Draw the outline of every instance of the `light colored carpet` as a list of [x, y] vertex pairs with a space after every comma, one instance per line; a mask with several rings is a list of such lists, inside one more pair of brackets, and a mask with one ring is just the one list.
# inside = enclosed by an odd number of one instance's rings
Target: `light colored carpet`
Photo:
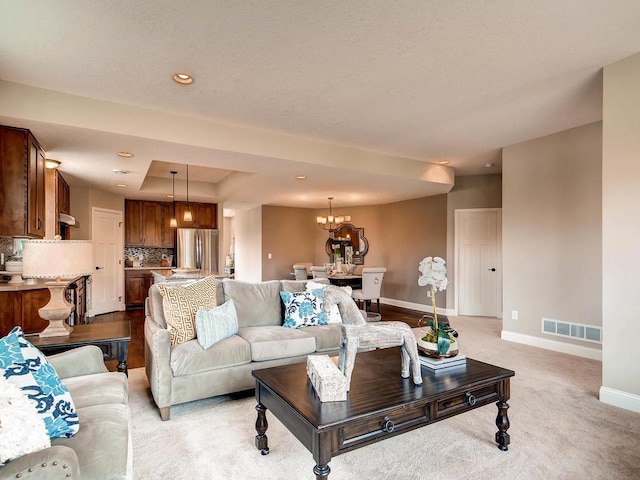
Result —
[[[601, 362], [594, 361], [500, 340], [501, 320], [473, 317], [452, 317], [451, 324], [458, 330], [461, 352], [473, 358], [514, 370], [517, 375], [511, 379], [511, 395], [509, 412], [511, 443], [508, 452], [499, 451], [494, 442], [496, 407], [491, 405], [418, 429], [336, 457], [330, 462], [330, 480], [377, 479], [542, 479], [640, 479], [640, 414], [599, 403], [597, 395], [601, 382]], [[256, 412], [254, 397], [237, 398], [224, 396], [172, 407], [170, 422], [162, 422], [150, 396], [144, 369], [130, 369], [130, 401], [133, 423], [134, 470], [136, 479], [265, 479], [292, 480], [315, 479], [312, 469], [315, 464], [310, 453], [267, 411], [269, 426], [267, 432], [271, 454], [262, 457], [254, 445]]]

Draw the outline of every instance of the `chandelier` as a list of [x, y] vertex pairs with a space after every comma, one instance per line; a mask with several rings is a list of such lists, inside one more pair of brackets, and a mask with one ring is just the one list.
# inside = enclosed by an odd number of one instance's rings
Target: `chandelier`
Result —
[[332, 212], [332, 203], [333, 197], [328, 197], [329, 207], [329, 211], [328, 216], [317, 216], [316, 219], [317, 224], [322, 228], [332, 233], [336, 231], [338, 225], [346, 221], [350, 221], [352, 217], [348, 216], [334, 216]]

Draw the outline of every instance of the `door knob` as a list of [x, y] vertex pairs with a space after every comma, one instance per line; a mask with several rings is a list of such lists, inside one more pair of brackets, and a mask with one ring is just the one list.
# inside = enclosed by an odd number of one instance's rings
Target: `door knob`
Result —
[[496, 270], [495, 268], [490, 268], [489, 270], [493, 272], [497, 271]]
[[96, 266], [95, 269], [97, 270], [104, 269], [104, 267], [102, 267]]

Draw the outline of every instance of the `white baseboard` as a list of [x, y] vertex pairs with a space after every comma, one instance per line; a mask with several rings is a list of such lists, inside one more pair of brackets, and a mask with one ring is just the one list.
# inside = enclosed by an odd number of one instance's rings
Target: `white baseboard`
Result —
[[[394, 299], [386, 298], [381, 298], [380, 301], [381, 303], [399, 307], [423, 312], [427, 313], [431, 313], [432, 309], [431, 305], [421, 304]], [[450, 316], [454, 316], [457, 314], [455, 310], [437, 307], [436, 310], [438, 314]]]
[[502, 330], [501, 334], [501, 338], [505, 340], [559, 352], [596, 360], [602, 361], [602, 351], [595, 349], [578, 345], [569, 344], [557, 341], [522, 334], [508, 331]]
[[599, 393], [599, 398], [601, 402], [621, 408], [640, 413], [640, 396], [602, 386], [601, 385]]

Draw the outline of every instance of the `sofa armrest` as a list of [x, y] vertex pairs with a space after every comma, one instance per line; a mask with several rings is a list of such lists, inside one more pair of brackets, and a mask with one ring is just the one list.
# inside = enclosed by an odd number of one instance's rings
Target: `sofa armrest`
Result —
[[144, 338], [145, 336], [145, 369], [153, 397], [157, 406], [161, 409], [170, 407], [172, 402], [172, 391], [173, 373], [170, 362], [171, 356], [171, 351], [170, 332], [154, 321], [152, 316], [148, 315], [145, 319]]
[[104, 356], [102, 350], [98, 347], [94, 345], [88, 345], [68, 350], [68, 351], [46, 357], [61, 378], [67, 378], [85, 375], [109, 372], [104, 362]]
[[36, 478], [39, 480], [56, 480], [81, 479], [79, 464], [77, 456], [75, 452], [72, 448], [66, 446], [58, 445], [43, 449], [20, 457], [10, 461], [0, 468], [0, 480], [22, 478]]

